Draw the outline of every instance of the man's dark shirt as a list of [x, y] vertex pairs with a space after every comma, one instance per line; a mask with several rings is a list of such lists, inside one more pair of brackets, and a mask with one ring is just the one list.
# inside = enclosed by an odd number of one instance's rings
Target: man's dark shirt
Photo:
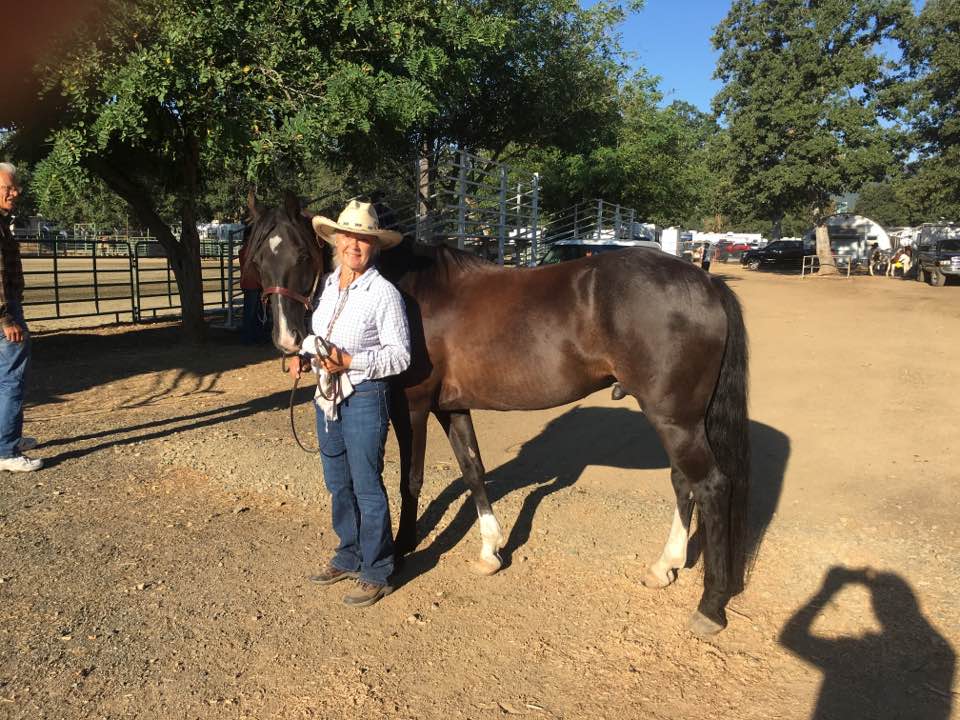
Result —
[[21, 305], [23, 298], [24, 280], [19, 245], [14, 238], [10, 228], [10, 217], [0, 212], [0, 327], [6, 328], [18, 323], [10, 313], [9, 303], [14, 302]]

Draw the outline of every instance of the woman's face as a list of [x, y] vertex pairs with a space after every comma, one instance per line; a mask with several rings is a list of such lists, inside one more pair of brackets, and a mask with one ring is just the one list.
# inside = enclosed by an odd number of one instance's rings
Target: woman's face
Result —
[[355, 273], [362, 273], [370, 266], [375, 250], [375, 237], [349, 232], [337, 232], [335, 237], [342, 264]]

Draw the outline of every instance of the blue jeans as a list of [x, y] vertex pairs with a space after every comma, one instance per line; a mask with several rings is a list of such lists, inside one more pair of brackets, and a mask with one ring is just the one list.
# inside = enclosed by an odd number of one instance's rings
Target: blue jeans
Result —
[[21, 307], [8, 303], [8, 311], [25, 331], [25, 339], [19, 343], [11, 342], [0, 332], [0, 459], [5, 459], [21, 455], [18, 445], [22, 437], [23, 417], [23, 400], [31, 349], [31, 342]]
[[394, 568], [394, 549], [388, 501], [382, 479], [383, 462], [389, 415], [388, 386], [384, 380], [368, 381], [358, 384], [353, 394], [339, 405], [339, 420], [326, 420], [322, 411], [317, 412], [317, 427], [325, 484], [331, 495], [333, 529], [340, 540], [332, 561], [333, 566], [343, 571], [359, 571], [361, 580], [369, 583], [386, 584]]

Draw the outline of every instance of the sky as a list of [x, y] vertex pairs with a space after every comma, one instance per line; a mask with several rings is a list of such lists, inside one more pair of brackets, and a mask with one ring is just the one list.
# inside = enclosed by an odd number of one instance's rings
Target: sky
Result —
[[704, 111], [710, 111], [710, 101], [720, 87], [720, 83], [712, 78], [719, 53], [714, 51], [710, 42], [714, 27], [720, 23], [729, 10], [729, 3], [722, 0], [647, 0], [642, 12], [630, 16], [621, 28], [624, 48], [636, 54], [632, 63], [646, 68], [650, 74], [661, 76], [660, 89], [666, 96], [665, 101], [686, 100]]
[[[713, 50], [710, 40], [714, 29], [726, 15], [730, 7], [730, 0], [645, 0], [645, 5], [641, 12], [631, 15], [621, 28], [624, 48], [634, 53], [633, 64], [646, 68], [651, 75], [661, 76], [660, 89], [665, 95], [666, 105], [675, 100], [686, 100], [706, 112], [710, 112], [710, 101], [720, 88], [719, 81], [712, 79], [719, 53]], [[918, 9], [923, 6], [924, 0], [914, 0], [914, 6]]]

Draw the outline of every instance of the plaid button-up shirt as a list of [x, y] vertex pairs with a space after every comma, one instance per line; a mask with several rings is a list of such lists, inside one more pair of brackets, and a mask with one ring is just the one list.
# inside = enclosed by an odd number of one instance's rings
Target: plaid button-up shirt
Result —
[[19, 245], [14, 238], [10, 228], [10, 217], [0, 212], [0, 327], [6, 328], [18, 323], [11, 313], [10, 304], [14, 303], [19, 305], [23, 302], [24, 280]]
[[[313, 338], [317, 334], [353, 356], [347, 375], [354, 386], [367, 379], [379, 379], [398, 374], [406, 370], [410, 363], [410, 334], [403, 300], [398, 290], [373, 267], [369, 268], [345, 290], [339, 290], [340, 267], [327, 276], [319, 302], [312, 316], [311, 328], [313, 335], [308, 336], [303, 343], [303, 352], [314, 354]], [[327, 330], [345, 292], [347, 296], [328, 338]]]

